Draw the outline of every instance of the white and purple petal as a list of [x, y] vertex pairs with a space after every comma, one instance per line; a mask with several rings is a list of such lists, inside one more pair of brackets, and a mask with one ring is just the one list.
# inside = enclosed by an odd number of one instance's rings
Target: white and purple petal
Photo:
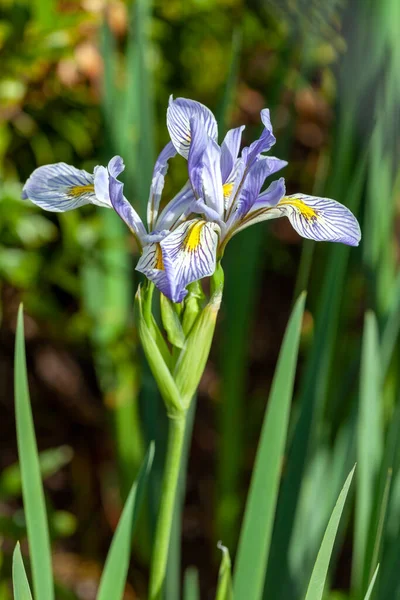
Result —
[[214, 116], [208, 108], [199, 102], [183, 98], [178, 98], [174, 100], [172, 96], [170, 96], [167, 112], [167, 125], [171, 139], [178, 153], [187, 158], [191, 144], [192, 138], [190, 120], [193, 118], [202, 122], [208, 136], [217, 141], [218, 133], [218, 127]]
[[174, 302], [181, 302], [188, 292], [184, 289], [177, 293], [172, 282], [164, 268], [164, 266], [161, 247], [159, 243], [152, 243], [147, 245], [146, 245], [136, 267], [136, 270], [144, 274], [149, 280], [153, 282], [160, 291], [167, 297]]
[[361, 233], [359, 224], [356, 218], [348, 208], [336, 201], [328, 198], [310, 196], [303, 194], [294, 194], [283, 198], [276, 206], [274, 210], [279, 210], [283, 214], [287, 216], [295, 230], [303, 237], [319, 241], [325, 241], [340, 242], [352, 246], [358, 246], [361, 238]]
[[242, 157], [244, 158], [247, 168], [250, 168], [253, 163], [257, 158], [260, 153], [268, 151], [275, 144], [276, 140], [273, 134], [272, 126], [270, 118], [270, 113], [269, 109], [263, 109], [261, 112], [261, 120], [264, 125], [264, 129], [259, 139], [254, 142], [248, 147], [244, 148], [242, 152]]
[[236, 162], [239, 153], [242, 135], [245, 126], [241, 126], [239, 127], [228, 131], [221, 146], [221, 171], [223, 184], [227, 182], [234, 169]]
[[178, 302], [177, 298], [181, 298], [183, 292], [188, 284], [213, 274], [216, 266], [216, 255], [220, 231], [218, 225], [206, 221], [202, 219], [192, 219], [181, 224], [160, 242], [163, 260], [163, 265], [171, 285], [172, 295], [171, 300]]
[[143, 239], [147, 234], [142, 221], [137, 213], [132, 206], [124, 196], [123, 191], [124, 184], [113, 177], [109, 175], [109, 194], [112, 206], [117, 213], [121, 218], [125, 222], [141, 244]]
[[204, 156], [210, 140], [202, 121], [193, 117], [190, 119], [191, 141], [188, 157], [188, 166], [189, 178], [194, 192], [197, 198], [203, 197], [203, 179], [202, 177], [204, 161]]
[[157, 230], [170, 229], [186, 214], [195, 198], [190, 181], [188, 181], [178, 193], [164, 208], [157, 219], [156, 226]]
[[176, 155], [176, 150], [171, 141], [169, 142], [160, 153], [156, 161], [153, 173], [147, 210], [147, 219], [150, 231], [154, 226], [158, 215], [162, 192], [164, 187], [165, 176], [168, 170], [168, 161]]
[[71, 210], [90, 203], [99, 204], [96, 198], [94, 184], [94, 176], [84, 170], [80, 170], [65, 163], [62, 162], [43, 166], [36, 169], [29, 178], [24, 186], [22, 195], [23, 199], [28, 199], [43, 209], [54, 212], [63, 212]]
[[207, 205], [215, 211], [221, 217], [224, 215], [224, 197], [221, 170], [221, 150], [217, 143], [214, 140], [210, 139], [202, 159], [203, 164], [201, 174], [203, 192], [202, 196]]

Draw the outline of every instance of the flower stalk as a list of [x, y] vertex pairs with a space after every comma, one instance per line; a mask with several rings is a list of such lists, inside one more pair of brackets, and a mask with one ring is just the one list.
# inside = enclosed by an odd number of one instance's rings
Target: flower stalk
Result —
[[161, 497], [152, 557], [150, 580], [149, 600], [160, 600], [162, 596], [162, 592], [164, 585], [174, 509], [185, 433], [186, 419], [186, 411], [183, 411], [181, 415], [169, 418], [168, 444], [164, 472]]

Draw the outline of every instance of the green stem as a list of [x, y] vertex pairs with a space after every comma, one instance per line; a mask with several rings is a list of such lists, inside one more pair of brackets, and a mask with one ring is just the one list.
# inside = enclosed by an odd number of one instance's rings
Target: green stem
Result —
[[186, 420], [186, 415], [182, 414], [181, 416], [169, 419], [168, 445], [166, 459], [156, 532], [151, 566], [150, 587], [149, 600], [160, 600], [162, 596], [162, 592], [165, 580], [168, 554], [172, 525], [176, 493], [182, 453]]

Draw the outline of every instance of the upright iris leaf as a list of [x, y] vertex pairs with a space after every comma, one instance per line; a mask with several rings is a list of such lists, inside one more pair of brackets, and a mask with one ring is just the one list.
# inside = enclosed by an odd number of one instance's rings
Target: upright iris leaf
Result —
[[[379, 343], [376, 319], [373, 313], [369, 311], [365, 318], [360, 379], [360, 395], [358, 429], [358, 448], [357, 455], [358, 470], [356, 476], [357, 481], [354, 544], [354, 553], [352, 577], [352, 585], [359, 595], [367, 588], [365, 582], [369, 574], [367, 552], [369, 537], [372, 532], [371, 522], [380, 466], [382, 457], [383, 441], [381, 406], [381, 377], [379, 361]], [[377, 532], [374, 528], [373, 535]]]
[[233, 600], [232, 578], [231, 573], [231, 562], [228, 549], [219, 542], [219, 547], [222, 552], [222, 558], [220, 567], [219, 572], [219, 578], [217, 590], [216, 595], [216, 600]]
[[43, 488], [41, 479], [40, 466], [32, 416], [28, 386], [26, 364], [24, 338], [23, 311], [21, 304], [18, 314], [15, 354], [15, 404], [18, 450], [21, 471], [24, 508], [27, 527], [31, 561], [34, 595], [37, 600], [54, 600], [54, 592], [50, 543]]
[[110, 548], [100, 583], [97, 600], [122, 600], [123, 598], [129, 564], [132, 542], [132, 535], [137, 520], [138, 514], [143, 498], [143, 494], [151, 467], [154, 454], [154, 445], [152, 444], [149, 449], [144, 460], [137, 479], [132, 486]]
[[15, 548], [13, 555], [12, 573], [13, 583], [14, 600], [32, 600], [32, 597], [29, 585], [24, 566], [19, 543], [18, 543]]
[[330, 560], [341, 516], [353, 476], [355, 468], [355, 466], [348, 476], [336, 503], [325, 532], [316, 560], [306, 594], [305, 600], [321, 600], [323, 596], [324, 587], [327, 575]]
[[297, 359], [301, 326], [305, 300], [304, 292], [296, 302], [286, 331], [273, 381], [264, 421], [244, 517], [239, 543], [234, 576], [234, 592], [236, 598], [251, 598], [255, 600], [262, 597], [266, 569], [279, 487], [281, 467], [285, 446]]

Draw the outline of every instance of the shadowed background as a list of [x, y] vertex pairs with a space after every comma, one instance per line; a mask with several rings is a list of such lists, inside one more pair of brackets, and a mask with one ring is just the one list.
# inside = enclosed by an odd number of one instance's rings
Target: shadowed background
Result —
[[[91, 171], [118, 152], [125, 159], [126, 196], [144, 217], [154, 160], [168, 139], [165, 117], [169, 94], [195, 99], [209, 106], [217, 116], [221, 140], [227, 128], [245, 124], [244, 141], [247, 146], [260, 132], [259, 110], [269, 106], [277, 142], [271, 153], [290, 162], [284, 173], [289, 191], [328, 195], [347, 205], [359, 218], [364, 237], [358, 249], [300, 240], [286, 219], [260, 224], [238, 235], [229, 245], [224, 260], [226, 288], [211, 358], [199, 389], [192, 439], [188, 436], [186, 489], [176, 523], [167, 583], [167, 600], [177, 600], [183, 572], [194, 564], [201, 580], [202, 598], [213, 597], [219, 564], [218, 539], [228, 546], [234, 559], [240, 522], [267, 397], [285, 327], [293, 302], [303, 288], [308, 290], [291, 424], [266, 581], [268, 599], [295, 600], [303, 596], [329, 515], [346, 476], [357, 459], [356, 494], [348, 504], [333, 562], [329, 600], [356, 598], [365, 590], [375, 558], [373, 543], [379, 530], [381, 569], [375, 599], [395, 599], [400, 592], [396, 563], [400, 522], [399, 372], [400, 282], [398, 270], [400, 47], [396, 25], [400, 20], [398, 0], [302, 1], [227, 0], [106, 2], [102, 0], [3, 0], [0, 5], [0, 268], [1, 285], [0, 372], [0, 600], [9, 599], [11, 553], [17, 539], [25, 539], [16, 448], [12, 377], [13, 347], [18, 303], [23, 300], [30, 386], [50, 519], [58, 599], [93, 600], [106, 552], [126, 496], [150, 440], [156, 440], [156, 457], [145, 511], [135, 545], [126, 599], [143, 598], [163, 464], [166, 425], [163, 407], [140, 351], [133, 319], [133, 296], [140, 279], [134, 268], [139, 255], [132, 236], [114, 212], [90, 207], [64, 214], [46, 213], [19, 199], [23, 183], [35, 167], [60, 160]], [[375, 332], [376, 371], [359, 369], [365, 310]], [[170, 200], [187, 178], [185, 160], [179, 157], [171, 162], [163, 197]], [[176, 542], [182, 528], [182, 552]]]

